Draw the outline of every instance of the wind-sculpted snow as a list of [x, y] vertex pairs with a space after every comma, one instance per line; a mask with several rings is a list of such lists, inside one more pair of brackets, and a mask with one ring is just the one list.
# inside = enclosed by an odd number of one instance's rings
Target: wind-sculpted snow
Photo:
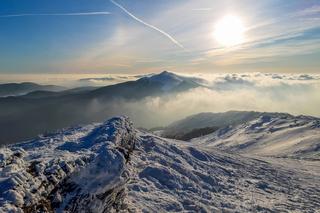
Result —
[[[132, 212], [250, 212], [313, 212], [320, 208], [319, 198], [320, 194], [320, 173], [304, 173], [298, 166], [294, 172], [291, 167], [286, 168], [281, 164], [271, 164], [264, 160], [243, 157], [236, 154], [225, 153], [212, 148], [195, 145], [191, 143], [165, 139], [148, 134], [142, 133], [137, 144], [137, 151], [132, 157], [132, 165], [129, 170], [133, 177], [128, 185], [129, 193], [126, 201]], [[303, 161], [289, 163], [296, 165], [304, 165]]]
[[114, 118], [101, 125], [94, 125], [66, 130], [56, 134], [36, 139], [32, 141], [3, 148], [0, 151], [1, 166], [0, 171], [1, 176], [0, 183], [0, 212], [73, 212], [101, 212], [120, 208], [121, 203], [125, 188], [125, 183], [129, 177], [125, 166], [134, 147], [135, 139], [135, 132], [130, 121], [126, 118], [125, 117]]
[[284, 157], [304, 158], [315, 159], [320, 159], [320, 119], [314, 117], [302, 116], [294, 116], [287, 114], [265, 114], [253, 120], [232, 127], [228, 126], [208, 135], [198, 138], [193, 139], [192, 142], [197, 144], [201, 144], [204, 146], [215, 146], [221, 149], [249, 154], [254, 154], [258, 155]]
[[[94, 124], [82, 127], [71, 128], [54, 134], [43, 136], [28, 142], [0, 148], [0, 212], [149, 212], [314, 212], [320, 209], [320, 167], [316, 161], [309, 161], [257, 156], [253, 157], [245, 157], [234, 153], [222, 151], [205, 143], [197, 143], [165, 139], [146, 132], [134, 129], [131, 122], [125, 117], [118, 117], [101, 124]], [[260, 132], [259, 128], [263, 128], [265, 122], [270, 122], [274, 119], [261, 118], [258, 122], [247, 124], [246, 131], [253, 131]], [[225, 131], [222, 135], [229, 133]]]

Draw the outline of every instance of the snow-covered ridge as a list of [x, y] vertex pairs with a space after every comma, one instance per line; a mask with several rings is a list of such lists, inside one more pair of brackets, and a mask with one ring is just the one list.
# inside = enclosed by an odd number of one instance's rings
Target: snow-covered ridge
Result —
[[50, 212], [54, 211], [59, 212], [67, 211], [68, 212], [101, 212], [119, 208], [121, 204], [121, 197], [124, 192], [124, 184], [128, 178], [128, 174], [125, 166], [135, 145], [135, 131], [127, 117], [117, 117], [99, 125], [91, 125], [84, 127], [71, 129], [49, 136], [24, 143], [9, 146], [0, 149], [0, 184], [1, 188], [0, 195], [0, 212], [34, 212], [39, 211]]
[[254, 154], [271, 156], [284, 157], [313, 158], [320, 159], [320, 119], [314, 117], [304, 116], [294, 116], [287, 114], [265, 114], [246, 122], [237, 125], [224, 127], [213, 133], [205, 136], [193, 139], [192, 143], [218, 147], [225, 150], [240, 152], [250, 154]]
[[29, 142], [8, 146], [0, 149], [0, 212], [76, 212], [165, 212], [313, 212], [320, 208], [320, 169], [318, 162], [293, 159], [269, 158], [256, 156], [252, 157], [247, 157], [234, 153], [225, 152], [205, 143], [195, 143], [162, 138], [141, 130], [134, 129], [132, 124], [127, 117], [116, 117], [102, 124], [96, 124], [64, 130], [58, 133], [41, 137]]

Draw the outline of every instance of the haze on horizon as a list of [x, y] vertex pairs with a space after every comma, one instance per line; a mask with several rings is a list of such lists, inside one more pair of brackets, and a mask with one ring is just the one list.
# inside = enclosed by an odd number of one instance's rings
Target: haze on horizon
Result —
[[13, 74], [17, 75], [30, 74], [88, 74], [119, 73], [130, 74], [159, 72], [163, 70], [171, 70], [175, 72], [190, 73], [262, 72], [285, 73], [319, 73], [320, 59], [320, 3], [316, 0], [303, 1], [297, 0], [288, 1], [274, 0], [255, 1], [251, 0], [238, 1], [234, 0], [222, 1], [203, 0], [199, 1], [165, 0], [158, 1], [96, 0], [88, 2], [83, 0], [57, 1], [49, 1], [31, 0], [27, 2], [20, 1], [4, 0], [0, 6], [0, 47], [0, 74]]

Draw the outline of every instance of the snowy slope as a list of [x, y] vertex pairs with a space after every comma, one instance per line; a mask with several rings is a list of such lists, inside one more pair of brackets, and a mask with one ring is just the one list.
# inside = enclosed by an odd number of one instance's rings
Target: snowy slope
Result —
[[169, 125], [165, 128], [162, 134], [163, 136], [171, 138], [177, 138], [177, 136], [186, 134], [191, 131], [195, 129], [210, 127], [214, 127], [219, 128], [231, 125], [236, 125], [257, 118], [265, 113], [260, 112], [248, 111], [227, 111], [229, 112], [215, 113], [209, 112], [192, 115], [180, 120], [176, 121]]
[[294, 116], [283, 114], [266, 114], [257, 118], [233, 127], [229, 126], [221, 129], [211, 134], [198, 138], [192, 140], [193, 143], [209, 146], [215, 146], [225, 150], [251, 154], [282, 157], [290, 157], [311, 158], [320, 159], [320, 119], [312, 117], [302, 116]]
[[[278, 158], [276, 163], [268, 163], [269, 159], [256, 159], [248, 158], [235, 154], [228, 154], [209, 147], [198, 146], [191, 143], [160, 138], [150, 134], [140, 133], [140, 139], [137, 144], [137, 149], [132, 157], [130, 169], [132, 177], [128, 185], [128, 194], [126, 202], [132, 212], [260, 212], [312, 212], [320, 208], [319, 198], [320, 194], [320, 166], [318, 162], [288, 161], [283, 165]], [[304, 166], [309, 163], [309, 170]]]
[[320, 209], [320, 167], [316, 162], [310, 161], [286, 159], [282, 164], [281, 158], [275, 162], [273, 158], [249, 158], [237, 154], [225, 152], [205, 144], [180, 141], [166, 139], [141, 131], [134, 129], [127, 117], [118, 117], [101, 124], [96, 124], [64, 130], [58, 133], [40, 137], [29, 142], [4, 147], [0, 149], [0, 212], [114, 212], [118, 211], [127, 212], [283, 212], [313, 212]]
[[51, 212], [54, 210], [57, 212], [101, 212], [117, 208], [121, 200], [117, 198], [124, 193], [124, 184], [129, 177], [125, 165], [128, 159], [129, 154], [133, 149], [135, 141], [134, 137], [135, 133], [131, 123], [125, 118], [115, 118], [104, 124], [87, 126], [79, 128], [70, 129], [54, 135], [36, 139], [30, 142], [9, 146], [0, 150], [0, 176], [0, 212], [34, 212], [38, 211]]

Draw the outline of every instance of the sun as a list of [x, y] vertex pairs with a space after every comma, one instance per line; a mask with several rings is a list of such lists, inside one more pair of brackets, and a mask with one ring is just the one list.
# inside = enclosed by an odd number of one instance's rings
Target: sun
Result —
[[215, 24], [214, 33], [214, 37], [218, 43], [224, 46], [228, 47], [238, 45], [244, 42], [244, 36], [245, 28], [242, 21], [240, 17], [232, 15], [227, 15], [220, 20]]

